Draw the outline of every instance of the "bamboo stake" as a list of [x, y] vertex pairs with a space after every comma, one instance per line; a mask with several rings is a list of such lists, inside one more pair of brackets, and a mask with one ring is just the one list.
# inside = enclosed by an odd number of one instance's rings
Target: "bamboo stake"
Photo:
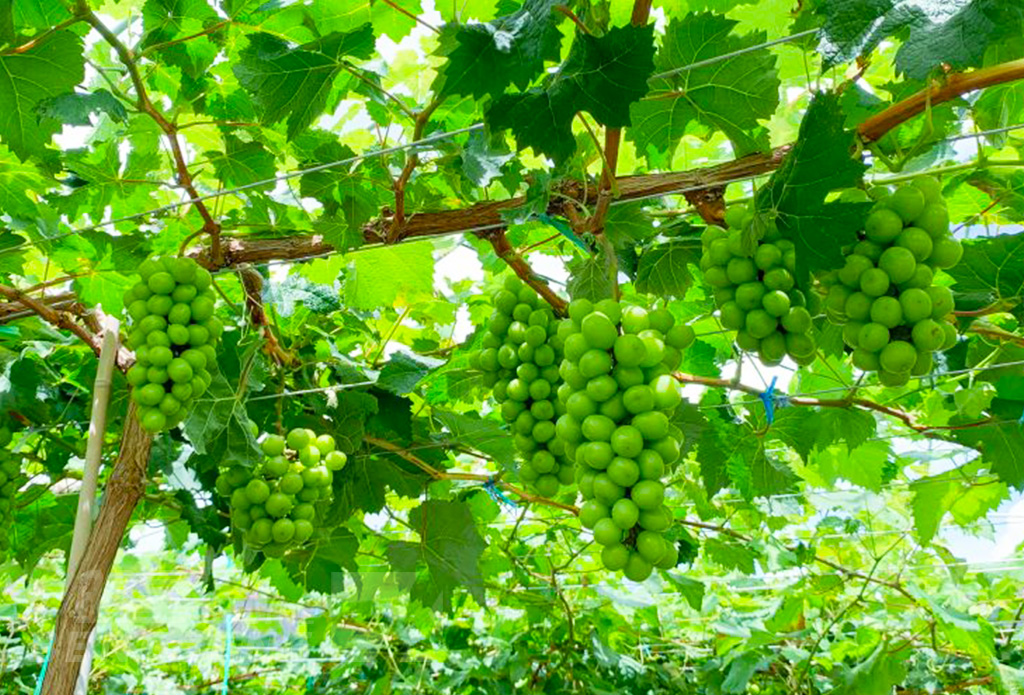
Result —
[[[66, 579], [65, 592], [71, 584], [88, 543], [92, 528], [107, 416], [108, 405], [112, 382], [112, 376], [119, 348], [119, 322], [115, 317], [103, 316], [104, 329], [93, 393], [91, 418], [87, 446], [83, 478], [79, 494], [78, 504]], [[79, 695], [86, 695], [92, 658], [94, 634], [89, 635], [75, 691]]]

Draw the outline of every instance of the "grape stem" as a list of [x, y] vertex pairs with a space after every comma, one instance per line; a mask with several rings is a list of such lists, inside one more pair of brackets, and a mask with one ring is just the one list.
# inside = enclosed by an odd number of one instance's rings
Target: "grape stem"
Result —
[[[87, 328], [74, 321], [73, 316], [69, 311], [53, 308], [43, 301], [31, 298], [21, 291], [5, 285], [0, 285], [0, 294], [7, 298], [11, 302], [19, 303], [39, 316], [44, 320], [59, 329], [68, 330], [90, 347], [99, 356], [102, 346], [102, 339]], [[118, 368], [125, 372], [134, 362], [134, 357], [132, 353], [122, 346], [118, 351], [117, 358]]]
[[262, 299], [263, 277], [249, 265], [238, 270], [245, 297], [245, 303], [250, 322], [264, 340], [264, 351], [279, 365], [283, 367], [292, 366], [297, 362], [296, 357], [281, 346], [268, 322]]
[[[958, 425], [925, 425], [917, 422], [912, 414], [899, 408], [882, 404], [863, 398], [854, 396], [856, 388], [851, 388], [850, 395], [844, 398], [830, 399], [823, 399], [800, 396], [787, 397], [787, 403], [792, 406], [848, 408], [852, 406], [885, 414], [902, 421], [908, 428], [926, 435], [935, 430], [958, 430], [984, 426], [992, 422], [991, 418]], [[703, 385], [716, 388], [723, 388], [742, 392], [755, 396], [760, 396], [763, 390], [730, 380], [677, 372], [673, 375], [679, 383]]]
[[488, 232], [482, 232], [477, 235], [486, 240], [491, 244], [499, 258], [506, 262], [520, 279], [536, 291], [554, 310], [557, 315], [565, 317], [567, 308], [567, 302], [555, 293], [548, 284], [539, 277], [521, 254], [514, 249], [508, 239], [504, 229], [499, 229]]
[[365, 436], [364, 441], [371, 445], [397, 455], [417, 467], [425, 473], [434, 481], [467, 481], [483, 483], [492, 482], [501, 489], [516, 495], [525, 503], [549, 506], [567, 511], [578, 516], [579, 512], [578, 507], [527, 492], [517, 486], [499, 479], [490, 474], [464, 473], [444, 471], [435, 468], [399, 445], [375, 437]]

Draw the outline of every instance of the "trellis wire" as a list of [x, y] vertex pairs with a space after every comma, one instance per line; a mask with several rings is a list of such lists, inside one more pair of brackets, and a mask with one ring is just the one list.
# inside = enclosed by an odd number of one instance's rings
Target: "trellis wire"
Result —
[[[483, 128], [484, 123], [477, 123], [463, 128], [433, 135], [411, 142], [285, 173], [269, 178], [187, 199], [142, 212], [93, 224], [62, 235], [57, 235], [36, 241], [28, 240], [0, 250], [0, 255], [15, 251], [28, 245], [38, 245], [124, 222], [159, 214], [197, 203], [296, 178], [304, 175], [366, 160], [429, 144]], [[820, 29], [811, 29], [713, 57], [654, 75], [650, 79], [658, 79], [724, 61], [743, 54], [786, 43], [817, 33]], [[958, 135], [935, 141], [935, 144], [991, 134], [1007, 132], [1024, 126], [1022, 124], [978, 133]], [[721, 185], [753, 179], [763, 175], [755, 175], [734, 181], [727, 182]], [[686, 192], [681, 190], [666, 192], [653, 197]], [[465, 233], [471, 230], [453, 230], [452, 233]]]
[[819, 29], [815, 28], [741, 49], [729, 53], [699, 61], [691, 64], [652, 75], [649, 80], [661, 79], [680, 73], [714, 64], [741, 55], [777, 45], [788, 43], [818, 33]]

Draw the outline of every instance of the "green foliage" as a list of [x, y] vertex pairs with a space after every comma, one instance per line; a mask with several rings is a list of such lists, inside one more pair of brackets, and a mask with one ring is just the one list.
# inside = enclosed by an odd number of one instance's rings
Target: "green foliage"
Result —
[[590, 113], [599, 124], [609, 127], [622, 127], [630, 124], [629, 106], [647, 93], [646, 79], [654, 70], [653, 27], [615, 27], [602, 37], [578, 34], [565, 62], [543, 87], [534, 88], [522, 94], [507, 94], [495, 100], [487, 112], [487, 124], [494, 130], [512, 129], [519, 149], [532, 148], [536, 153], [548, 155], [557, 162], [565, 161], [575, 150], [572, 123], [577, 113], [583, 111]]
[[828, 95], [817, 95], [801, 123], [798, 140], [784, 163], [757, 196], [758, 210], [766, 210], [775, 221], [783, 236], [792, 240], [796, 246], [796, 275], [798, 284], [807, 287], [811, 272], [841, 267], [842, 262], [841, 248], [854, 242], [869, 205], [837, 201], [825, 202], [830, 191], [857, 186], [867, 166], [848, 156], [854, 142], [853, 134], [844, 129], [842, 115], [837, 99]]
[[[226, 618], [235, 626], [228, 689], [248, 693], [758, 693], [1021, 692], [1016, 504], [1024, 483], [1022, 333], [1024, 182], [1017, 163], [1024, 144], [1016, 130], [948, 143], [977, 129], [1012, 127], [1024, 118], [1019, 79], [927, 107], [860, 151], [854, 128], [889, 109], [929, 85], [958, 85], [960, 72], [1020, 59], [1021, 10], [1015, 2], [909, 0], [654, 0], [651, 21], [633, 23], [633, 3], [601, 0], [351, 0], [128, 0], [91, 4], [106, 36], [57, 1], [0, 0], [0, 538], [0, 695], [35, 688], [61, 599], [87, 444], [97, 358], [81, 336], [135, 303], [125, 292], [148, 257], [188, 255], [210, 270], [222, 345], [207, 391], [187, 404], [184, 422], [155, 437], [133, 513], [99, 611], [93, 692], [202, 692], [222, 685]], [[569, 464], [555, 489], [531, 487], [532, 441], [502, 417], [496, 385], [513, 377], [477, 362], [494, 341], [492, 299], [508, 275], [508, 260], [565, 299], [629, 312], [654, 355], [669, 338], [682, 348], [638, 377], [675, 388], [670, 369], [685, 383], [667, 430], [681, 451], [662, 472], [648, 450], [648, 472], [664, 489], [664, 549], [660, 567], [609, 573], [593, 528], [588, 479]], [[949, 229], [964, 243], [963, 260], [924, 279], [953, 293], [957, 334], [937, 351], [929, 374], [886, 385], [845, 354], [851, 335], [817, 310], [818, 293], [845, 265], [872, 206], [857, 189], [894, 179], [946, 200], [948, 215], [931, 218], [938, 239]], [[275, 544], [245, 541], [241, 500], [224, 495], [226, 471], [278, 486], [253, 430], [275, 434], [303, 427], [332, 436], [347, 463], [331, 473], [311, 536]], [[779, 269], [778, 285], [813, 316], [799, 360], [758, 351], [724, 311], [739, 288], [703, 256], [718, 237], [720, 259], [760, 259], [754, 278]], [[567, 399], [627, 427], [622, 403], [557, 360], [528, 405], [575, 437]], [[100, 480], [103, 510], [117, 493], [133, 389], [119, 368], [111, 386]], [[621, 510], [624, 547], [639, 552], [642, 523]], [[122, 321], [123, 368], [141, 346]], [[562, 350], [554, 303], [544, 344]], [[513, 253], [498, 255], [491, 234], [500, 224]], [[758, 394], [777, 378], [773, 419]], [[615, 187], [601, 181], [615, 159]], [[633, 471], [621, 455], [616, 476]]]
[[[658, 74], [678, 70], [675, 74], [651, 80], [651, 93], [631, 107], [633, 127], [629, 132], [640, 152], [649, 157], [671, 155], [691, 123], [695, 121], [707, 128], [708, 135], [719, 130], [729, 138], [740, 155], [766, 148], [764, 132], [757, 132], [760, 120], [770, 118], [778, 104], [779, 83], [777, 77], [775, 57], [766, 49], [743, 51], [762, 44], [766, 37], [765, 32], [755, 32], [739, 37], [732, 33], [739, 22], [709, 12], [671, 19], [654, 65]], [[738, 52], [744, 51], [734, 56], [707, 66], [685, 69], [692, 64]]]

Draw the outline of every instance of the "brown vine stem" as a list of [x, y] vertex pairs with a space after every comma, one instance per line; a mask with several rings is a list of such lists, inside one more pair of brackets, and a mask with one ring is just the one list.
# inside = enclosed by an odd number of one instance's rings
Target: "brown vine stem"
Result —
[[[102, 347], [102, 342], [101, 338], [74, 320], [72, 314], [68, 311], [55, 308], [46, 302], [31, 298], [21, 291], [5, 285], [0, 285], [0, 294], [7, 298], [11, 303], [19, 303], [39, 316], [44, 320], [59, 329], [66, 330], [72, 333], [92, 349], [95, 354], [99, 355]], [[120, 348], [118, 352], [117, 364], [122, 371], [126, 370], [134, 361], [131, 353], [124, 348]]]
[[[714, 188], [770, 173], [779, 167], [793, 145], [787, 143], [766, 153], [758, 153], [718, 165], [681, 171], [618, 177], [621, 201], [638, 200], [688, 191], [692, 192]], [[505, 200], [481, 203], [464, 208], [429, 212], [420, 212], [409, 218], [392, 240], [382, 233], [379, 224], [371, 223], [364, 227], [364, 240], [367, 244], [396, 243], [407, 240], [464, 233], [488, 226], [503, 226], [501, 211], [524, 204], [525, 198], [517, 197]], [[198, 251], [191, 254], [208, 268], [219, 268], [246, 262], [256, 263], [274, 260], [300, 260], [331, 253], [335, 250], [318, 235], [306, 236], [291, 232], [287, 237], [229, 241], [220, 262], [214, 263], [208, 252]], [[977, 89], [1024, 78], [1023, 61], [1016, 61], [965, 74], [942, 85], [933, 86], [930, 101], [934, 105]], [[876, 139], [922, 111], [899, 101], [860, 126], [859, 131], [864, 140]], [[577, 191], [575, 204], [594, 205], [602, 194], [577, 182], [565, 188]], [[547, 212], [552, 215], [564, 215], [567, 200], [553, 196]], [[925, 103], [926, 98], [919, 93], [905, 101]], [[606, 189], [602, 189], [606, 199], [605, 206], [611, 204]]]
[[538, 277], [523, 257], [511, 246], [504, 229], [490, 232], [483, 232], [478, 235], [490, 242], [497, 255], [508, 264], [518, 277], [531, 287], [547, 302], [551, 305], [557, 315], [566, 316], [567, 302], [556, 294], [547, 283]]
[[[410, 152], [402, 171], [393, 186], [395, 209], [392, 225], [388, 235], [388, 242], [393, 243], [401, 238], [402, 229], [406, 221], [405, 208], [406, 197], [405, 199], [406, 187], [411, 176], [419, 163], [419, 155], [415, 152]], [[431, 103], [416, 115], [412, 139], [414, 141], [422, 139], [424, 129], [433, 113], [443, 102], [443, 98], [435, 98]]]
[[450, 480], [455, 481], [466, 481], [484, 483], [492, 481], [500, 488], [518, 496], [523, 502], [553, 507], [578, 515], [579, 509], [573, 505], [563, 503], [530, 493], [512, 484], [498, 479], [494, 475], [484, 474], [449, 472], [438, 470], [406, 449], [392, 442], [374, 437], [366, 436], [363, 441], [371, 445], [399, 456], [424, 472], [434, 481]]
[[[603, 151], [606, 165], [603, 169], [596, 207], [590, 222], [590, 230], [596, 234], [603, 234], [604, 222], [610, 206], [612, 198], [616, 191], [616, 170], [622, 132], [621, 128], [607, 128], [605, 132], [605, 143]], [[634, 26], [642, 26], [647, 24], [652, 5], [652, 0], [634, 0], [630, 23]]]
[[1003, 83], [1024, 79], [1024, 59], [1020, 59], [965, 73], [958, 73], [951, 75], [942, 83], [937, 83], [897, 103], [860, 124], [858, 131], [863, 140], [871, 142], [876, 141], [898, 125], [925, 111], [929, 103], [933, 106], [972, 91]]
[[[92, 26], [114, 50], [126, 68], [136, 92], [136, 106], [142, 112], [147, 114], [158, 126], [165, 135], [170, 146], [179, 184], [193, 200], [200, 197], [194, 186], [193, 178], [188, 168], [178, 137], [176, 124], [168, 120], [155, 106], [150, 99], [138, 67], [135, 55], [96, 15], [84, 0], [78, 0], [78, 11], [83, 20]], [[211, 255], [216, 262], [222, 259], [220, 239], [221, 226], [213, 217], [204, 202], [196, 200], [193, 205], [204, 221], [203, 229], [211, 238]]]
[[[787, 403], [792, 406], [848, 408], [853, 406], [882, 413], [898, 419], [911, 429], [922, 434], [938, 430], [959, 430], [983, 426], [991, 423], [991, 418], [969, 423], [954, 425], [925, 425], [917, 423], [911, 413], [895, 407], [877, 403], [871, 400], [851, 395], [845, 398], [823, 399], [801, 396], [787, 397]], [[703, 385], [716, 388], [723, 388], [758, 396], [762, 393], [761, 389], [729, 380], [677, 372], [672, 375], [681, 383]]]
[[244, 267], [239, 270], [239, 274], [245, 297], [245, 305], [249, 319], [254, 328], [258, 331], [264, 342], [264, 351], [280, 366], [284, 367], [295, 366], [297, 358], [281, 346], [268, 322], [262, 299], [263, 278], [253, 267]]
[[973, 323], [967, 330], [972, 333], [1002, 342], [1011, 342], [1024, 347], [1024, 336], [1018, 335], [993, 326], [980, 326]]

